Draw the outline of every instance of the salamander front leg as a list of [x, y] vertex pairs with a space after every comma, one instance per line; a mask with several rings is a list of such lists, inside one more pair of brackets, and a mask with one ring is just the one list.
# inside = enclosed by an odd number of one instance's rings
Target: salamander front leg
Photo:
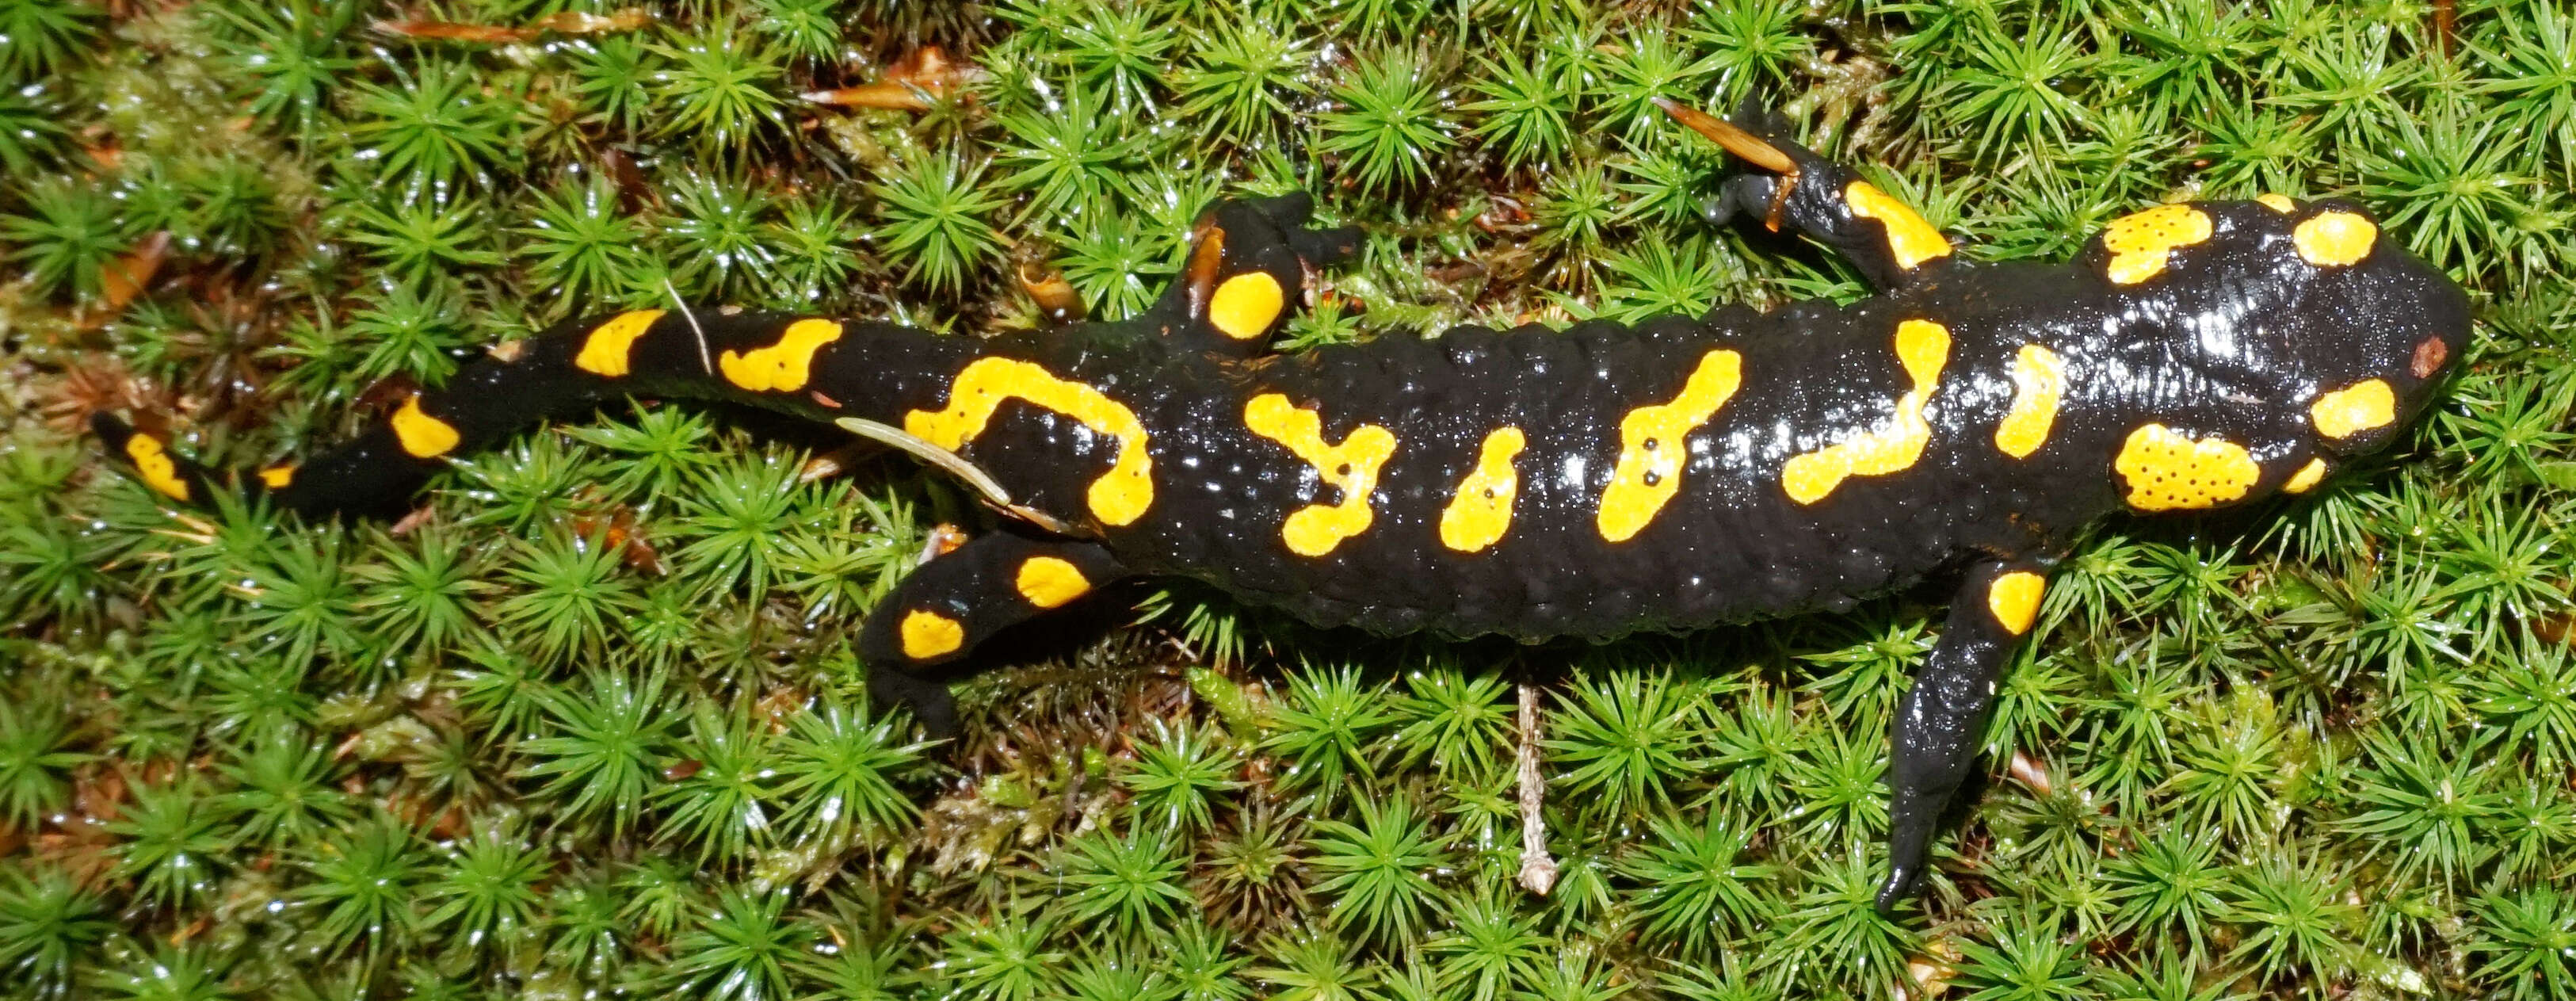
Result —
[[1143, 319], [1189, 349], [1242, 358], [1264, 352], [1272, 336], [1303, 304], [1309, 272], [1334, 265], [1357, 251], [1359, 233], [1352, 228], [1316, 229], [1308, 226], [1313, 199], [1301, 193], [1272, 198], [1223, 201], [1202, 218], [1192, 237], [1192, 248], [1181, 275]]
[[1749, 121], [1731, 123], [1669, 101], [1658, 102], [1669, 115], [1767, 173], [1737, 175], [1726, 180], [1705, 209], [1709, 219], [1720, 224], [1739, 217], [1754, 219], [1775, 233], [1786, 227], [1837, 250], [1882, 291], [1915, 282], [1953, 258], [1950, 241], [1911, 207], [1861, 178], [1853, 170], [1822, 158], [1799, 144], [1780, 137], [1771, 123]]
[[860, 654], [867, 667], [870, 696], [882, 706], [899, 705], [910, 710], [935, 740], [956, 736], [955, 706], [945, 682], [924, 675], [923, 671], [961, 659], [993, 633], [1072, 602], [1102, 584], [1125, 575], [1125, 570], [1100, 544], [1082, 541], [1032, 538], [1005, 531], [980, 537], [929, 561], [901, 583], [868, 617], [861, 630]]
[[1929, 864], [1928, 848], [1940, 817], [1971, 768], [1993, 703], [2000, 675], [2035, 620], [2046, 579], [2047, 562], [2030, 560], [1981, 564], [1972, 570], [1953, 603], [1944, 632], [1902, 703], [1894, 727], [1890, 777], [1891, 794], [1890, 871], [1877, 896], [1876, 905], [1884, 913], [1914, 895]]

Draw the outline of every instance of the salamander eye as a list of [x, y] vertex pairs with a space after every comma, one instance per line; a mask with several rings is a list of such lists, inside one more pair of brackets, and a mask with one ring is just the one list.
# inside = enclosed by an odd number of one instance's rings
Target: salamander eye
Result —
[[2428, 378], [2442, 367], [2447, 360], [2448, 348], [2439, 335], [2425, 337], [2413, 350], [2410, 371], [2418, 379]]

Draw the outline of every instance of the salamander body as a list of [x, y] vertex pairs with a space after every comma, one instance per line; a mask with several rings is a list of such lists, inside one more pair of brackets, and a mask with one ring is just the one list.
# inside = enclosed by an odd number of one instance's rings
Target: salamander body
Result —
[[1668, 631], [1849, 605], [1930, 579], [1959, 582], [1949, 621], [1896, 723], [1888, 906], [1913, 892], [1935, 819], [1967, 772], [2001, 669], [2034, 621], [2049, 570], [2083, 527], [2116, 512], [2206, 511], [2309, 490], [2347, 458], [2381, 447], [2421, 410], [2469, 331], [2466, 297], [2443, 275], [2405, 253], [2356, 205], [2283, 199], [2168, 204], [2116, 220], [2068, 264], [1976, 264], [1903, 204], [1796, 145], [1668, 108], [1769, 171], [1729, 179], [1711, 211], [1805, 234], [1848, 256], [1881, 290], [1849, 307], [1820, 303], [1554, 330], [1474, 328], [1275, 356], [1263, 347], [1304, 298], [1314, 272], [1353, 249], [1350, 232], [1307, 228], [1304, 198], [1222, 203], [1201, 226], [1182, 278], [1143, 316], [973, 340], [822, 317], [650, 309], [566, 323], [407, 401], [356, 440], [305, 462], [234, 477], [210, 473], [109, 417], [97, 429], [146, 484], [179, 502], [243, 490], [310, 514], [395, 510], [450, 457], [625, 395], [726, 397], [843, 424], [966, 469], [1017, 523], [928, 561], [868, 617], [859, 644], [877, 694], [910, 705], [935, 734], [955, 726], [938, 669], [998, 631], [1128, 575], [1188, 576], [1323, 625], [1538, 639]]

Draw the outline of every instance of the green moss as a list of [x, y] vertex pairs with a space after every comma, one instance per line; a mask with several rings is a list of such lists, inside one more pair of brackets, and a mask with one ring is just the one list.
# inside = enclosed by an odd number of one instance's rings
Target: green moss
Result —
[[[504, 43], [408, 37], [375, 21], [434, 16], [505, 27], [585, 3], [127, 5], [0, 2], [0, 966], [7, 996], [573, 996], [593, 992], [959, 1001], [1884, 996], [1919, 977], [1976, 998], [2576, 997], [2576, 665], [2576, 502], [2576, 247], [2576, 20], [2548, 0], [2231, 3], [1850, 0], [1528, 4], [1473, 0], [1016, 0], [987, 4], [700, 0], [647, 4], [650, 22]], [[1874, 913], [1887, 715], [1937, 625], [1917, 603], [1584, 651], [1348, 642], [1176, 585], [1109, 609], [1106, 637], [1056, 639], [964, 689], [970, 738], [941, 758], [860, 695], [850, 636], [938, 521], [979, 517], [963, 496], [900, 460], [835, 457], [841, 476], [805, 483], [804, 461], [837, 441], [709, 409], [621, 404], [458, 463], [413, 525], [312, 525], [236, 505], [175, 518], [88, 455], [71, 418], [96, 407], [161, 411], [196, 454], [248, 465], [342, 437], [393, 384], [441, 381], [482, 347], [582, 311], [690, 300], [839, 312], [968, 332], [1028, 321], [1015, 267], [1053, 264], [1099, 316], [1138, 310], [1176, 269], [1189, 224], [1220, 193], [1307, 190], [1368, 240], [1285, 340], [1296, 349], [1466, 321], [1512, 325], [1862, 293], [1840, 262], [1698, 220], [1724, 158], [1653, 110], [1657, 96], [1724, 110], [1749, 93], [1995, 260], [2060, 257], [2109, 217], [2177, 196], [2351, 196], [2474, 291], [2483, 319], [2464, 374], [2412, 438], [2300, 500], [2243, 520], [2114, 524], [2067, 561], [1986, 740], [1999, 774], [1949, 839], [1926, 901], [1893, 922]], [[926, 42], [980, 70], [925, 112], [835, 109], [801, 95], [862, 82]], [[1553, 892], [1522, 891], [1515, 749], [1520, 679], [1536, 679]], [[128, 298], [105, 269], [167, 231], [155, 278]]]

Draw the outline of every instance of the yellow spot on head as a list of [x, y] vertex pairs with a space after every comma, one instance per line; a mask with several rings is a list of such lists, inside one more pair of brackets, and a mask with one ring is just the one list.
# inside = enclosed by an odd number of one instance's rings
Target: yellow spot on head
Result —
[[2395, 397], [2392, 389], [2384, 380], [2373, 378], [2340, 390], [2322, 394], [2310, 406], [2311, 419], [2320, 434], [2328, 438], [2340, 439], [2389, 425], [2395, 421]]
[[789, 324], [775, 344], [747, 352], [724, 351], [718, 359], [719, 368], [727, 380], [741, 388], [757, 392], [802, 390], [810, 378], [812, 360], [821, 347], [838, 340], [843, 334], [842, 326], [833, 320], [805, 319]]
[[2254, 200], [2272, 210], [2284, 214], [2288, 214], [2296, 211], [2296, 203], [2288, 197], [2274, 193], [2266, 193], [2257, 196]]
[[2011, 635], [2019, 636], [2028, 632], [2035, 620], [2045, 588], [2045, 579], [2037, 573], [2026, 571], [2010, 571], [1998, 576], [1988, 589], [1988, 607], [1997, 622]]
[[1855, 181], [1846, 187], [1844, 196], [1854, 215], [1879, 221], [1885, 230], [1889, 249], [1900, 269], [1909, 271], [1925, 260], [1950, 255], [1952, 247], [1939, 231], [1903, 202], [1865, 182]]
[[1263, 335], [1280, 314], [1284, 305], [1284, 292], [1277, 280], [1265, 272], [1253, 271], [1237, 275], [1221, 284], [1211, 296], [1207, 320], [1222, 333], [1235, 340], [1248, 340]]
[[285, 489], [292, 484], [297, 467], [290, 465], [280, 465], [259, 470], [257, 474], [265, 487], [271, 490]]
[[160, 441], [143, 433], [134, 433], [126, 441], [124, 451], [135, 466], [139, 476], [148, 487], [175, 500], [184, 502], [190, 499], [190, 483], [179, 475], [176, 460], [170, 456]]
[[925, 610], [913, 610], [906, 613], [899, 625], [900, 641], [903, 653], [912, 660], [928, 660], [952, 653], [963, 647], [964, 629], [959, 621]]
[[1109, 526], [1125, 526], [1139, 519], [1153, 502], [1152, 461], [1147, 451], [1148, 434], [1131, 409], [1087, 385], [1057, 378], [1039, 364], [990, 355], [971, 362], [953, 379], [947, 408], [939, 411], [914, 410], [906, 415], [904, 431], [953, 452], [983, 433], [995, 412], [1006, 400], [1016, 399], [1072, 418], [1093, 432], [1117, 439], [1119, 451], [1109, 471], [1093, 481], [1086, 496], [1093, 515]]
[[1450, 504], [1444, 509], [1438, 531], [1445, 547], [1464, 553], [1476, 553], [1498, 542], [1509, 531], [1517, 492], [1518, 479], [1514, 461], [1527, 442], [1524, 433], [1516, 427], [1506, 426], [1489, 433], [1483, 441], [1476, 466], [1460, 484]]
[[2127, 504], [2137, 510], [2146, 512], [2211, 508], [2240, 499], [2250, 493], [2261, 473], [2247, 449], [2218, 437], [2193, 439], [2160, 424], [2149, 423], [2130, 433], [2115, 460], [2115, 470], [2125, 483]]
[[586, 337], [574, 360], [575, 367], [606, 378], [618, 378], [629, 374], [631, 346], [664, 314], [664, 310], [652, 309], [626, 312], [592, 329]]
[[1022, 563], [1015, 576], [1015, 587], [1024, 599], [1038, 608], [1051, 609], [1068, 603], [1091, 589], [1091, 583], [1074, 564], [1060, 558], [1048, 556], [1035, 556]]
[[1929, 440], [1931, 428], [1922, 414], [1934, 391], [1952, 342], [1945, 327], [1930, 321], [1916, 319], [1900, 322], [1895, 337], [1895, 349], [1914, 386], [1897, 400], [1892, 418], [1878, 427], [1816, 451], [1792, 457], [1783, 468], [1782, 481], [1786, 493], [1799, 504], [1813, 504], [1830, 495], [1846, 478], [1856, 475], [1883, 475], [1908, 470], [1920, 457]]
[[1599, 504], [1595, 523], [1604, 540], [1616, 543], [1631, 539], [1652, 521], [1679, 489], [1686, 458], [1686, 436], [1712, 418], [1741, 386], [1741, 354], [1731, 350], [1713, 350], [1703, 355], [1679, 394], [1669, 403], [1633, 409], [1621, 418], [1621, 453]]
[[2027, 457], [2045, 444], [2052, 429], [2064, 388], [2062, 357], [2045, 347], [2031, 343], [2020, 348], [2012, 365], [2010, 375], [2015, 385], [2015, 394], [2008, 413], [1993, 434], [1998, 450], [2015, 458]]
[[2312, 489], [2320, 482], [2327, 471], [2327, 464], [2321, 459], [2312, 458], [2286, 481], [2283, 487], [2284, 492], [2295, 494], [2304, 493]]
[[2198, 244], [2210, 238], [2214, 230], [2210, 216], [2188, 204], [2169, 204], [2127, 215], [2108, 224], [2103, 234], [2104, 247], [2112, 253], [2105, 275], [2116, 284], [2126, 285], [2140, 283], [2165, 271], [2170, 250]]
[[442, 455], [456, 448], [462, 437], [453, 425], [426, 414], [420, 407], [420, 395], [414, 394], [391, 416], [390, 423], [400, 445], [410, 455], [417, 458], [430, 458]]
[[2377, 227], [2368, 219], [2355, 213], [2343, 211], [2326, 211], [2299, 223], [2293, 231], [2293, 241], [2301, 257], [2309, 263], [2321, 267], [2351, 265], [2367, 257], [2377, 237]]
[[1376, 424], [1360, 424], [1338, 445], [1327, 444], [1322, 437], [1322, 423], [1317, 410], [1294, 408], [1284, 394], [1265, 393], [1248, 400], [1244, 419], [1249, 431], [1284, 445], [1318, 472], [1322, 481], [1340, 491], [1338, 504], [1312, 504], [1291, 513], [1283, 523], [1281, 535], [1288, 549], [1302, 556], [1317, 557], [1328, 555], [1343, 540], [1364, 532], [1373, 522], [1371, 498], [1380, 469], [1398, 445], [1390, 431]]

